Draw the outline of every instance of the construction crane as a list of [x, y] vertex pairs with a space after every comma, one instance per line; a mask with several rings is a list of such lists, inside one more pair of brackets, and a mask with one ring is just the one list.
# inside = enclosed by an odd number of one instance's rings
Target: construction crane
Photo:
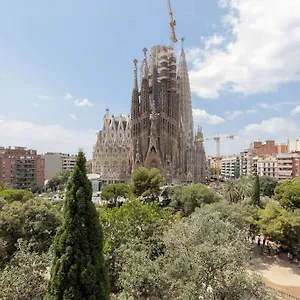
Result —
[[219, 180], [220, 174], [220, 164], [221, 160], [220, 147], [220, 141], [223, 139], [234, 139], [234, 135], [224, 136], [216, 135], [216, 136], [203, 139], [204, 138], [200, 138], [196, 140], [202, 142], [205, 140], [212, 140], [216, 141], [216, 173], [217, 181]]
[[171, 40], [174, 45], [178, 40], [177, 39], [175, 30], [176, 22], [174, 19], [172, 10], [171, 5], [171, 0], [168, 0], [169, 13], [170, 17], [171, 36]]

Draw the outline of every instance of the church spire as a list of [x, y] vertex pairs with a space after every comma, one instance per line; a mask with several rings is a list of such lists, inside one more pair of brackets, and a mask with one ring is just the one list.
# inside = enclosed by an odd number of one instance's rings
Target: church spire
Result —
[[148, 79], [148, 70], [147, 55], [147, 48], [144, 48], [143, 51], [144, 52], [144, 56], [141, 69], [141, 76], [142, 80], [144, 79]]
[[138, 79], [137, 70], [137, 66], [138, 60], [136, 59], [134, 59], [134, 82], [133, 88], [137, 90], [138, 90]]

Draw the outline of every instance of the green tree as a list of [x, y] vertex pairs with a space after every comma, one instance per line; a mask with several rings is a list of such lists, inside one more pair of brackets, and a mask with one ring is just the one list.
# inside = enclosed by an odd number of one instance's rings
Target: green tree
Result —
[[0, 299], [11, 300], [22, 300], [26, 299], [37, 300], [43, 299], [45, 295], [47, 286], [47, 277], [48, 269], [50, 265], [51, 257], [50, 253], [42, 253], [31, 252], [24, 243], [20, 243], [18, 251], [14, 255], [11, 261], [6, 265], [4, 269], [0, 271]]
[[234, 203], [238, 201], [239, 199], [239, 191], [236, 182], [232, 181], [226, 181], [222, 186], [223, 193], [226, 200], [229, 200], [230, 203]]
[[251, 177], [247, 176], [241, 176], [237, 182], [236, 188], [237, 188], [239, 196], [239, 198], [243, 200], [251, 195], [253, 183], [253, 179]]
[[0, 239], [2, 239], [7, 259], [9, 259], [13, 255], [17, 248], [17, 242], [19, 238], [27, 242], [30, 250], [39, 253], [48, 251], [49, 248], [56, 233], [57, 228], [61, 223], [61, 214], [57, 207], [50, 202], [40, 199], [31, 199], [24, 203], [17, 201], [5, 203], [0, 210]]
[[57, 189], [64, 190], [66, 186], [67, 182], [71, 175], [71, 171], [67, 170], [63, 170], [55, 176], [49, 180], [46, 187], [51, 189], [52, 191], [56, 191]]
[[65, 300], [70, 299], [77, 300], [86, 299], [95, 300], [97, 299], [102, 300], [109, 299], [108, 279], [106, 273], [103, 254], [103, 235], [98, 214], [92, 200], [92, 186], [86, 175], [86, 160], [82, 151], [79, 151], [76, 161], [76, 165], [68, 182], [66, 199], [64, 209], [64, 221], [55, 238], [53, 246], [54, 250], [54, 257], [51, 270], [51, 276], [48, 287], [46, 299]]
[[277, 186], [275, 190], [275, 198], [284, 208], [292, 210], [300, 208], [300, 178], [296, 178], [292, 180], [288, 180], [284, 181]]
[[138, 197], [143, 196], [147, 196], [151, 198], [153, 200], [158, 198], [160, 190], [160, 186], [161, 186], [163, 181], [160, 173], [158, 169], [154, 168], [152, 168], [149, 170], [143, 167], [141, 167], [134, 170], [131, 177], [132, 181], [134, 195]]
[[141, 245], [144, 244], [148, 245], [152, 252], [153, 253], [159, 252], [162, 237], [164, 230], [168, 228], [180, 219], [179, 215], [173, 214], [171, 210], [162, 208], [156, 202], [143, 204], [142, 202], [136, 199], [126, 201], [121, 207], [117, 208], [109, 209], [105, 207], [99, 209], [101, 212], [101, 220], [103, 225], [105, 241], [104, 252], [109, 269], [111, 288], [112, 292], [117, 292], [117, 288], [119, 280], [119, 273], [121, 272], [122, 266], [120, 262], [120, 258], [123, 254], [121, 249], [123, 245], [137, 243]]
[[209, 204], [217, 202], [221, 200], [221, 197], [217, 193], [210, 189], [206, 186], [202, 184], [192, 184], [181, 187], [170, 188], [170, 192], [172, 201], [171, 200], [170, 206], [177, 210], [181, 211], [183, 216], [188, 216], [195, 211], [195, 208], [203, 206], [205, 204]]
[[260, 184], [259, 177], [260, 176], [256, 175], [254, 180], [253, 191], [252, 195], [251, 196], [251, 200], [253, 205], [255, 205], [259, 206], [260, 204]]
[[300, 209], [293, 212], [285, 209], [277, 202], [273, 201], [268, 202], [265, 208], [260, 210], [260, 219], [258, 223], [261, 231], [264, 235], [268, 235], [273, 239], [290, 248], [298, 252], [300, 248]]
[[260, 187], [261, 195], [269, 197], [273, 197], [274, 195], [275, 188], [276, 188], [278, 184], [278, 180], [276, 178], [267, 176], [261, 176], [260, 179]]
[[32, 199], [34, 198], [34, 194], [31, 192], [26, 190], [8, 189], [2, 189], [4, 190], [0, 190], [0, 198], [2, 198], [6, 201], [8, 202], [19, 201], [23, 203], [30, 199]]
[[129, 197], [131, 192], [131, 186], [123, 183], [118, 183], [120, 184], [110, 184], [105, 186], [101, 191], [101, 198], [104, 200], [113, 200], [114, 204], [116, 204], [117, 198], [120, 197], [128, 198]]
[[123, 262], [120, 280], [122, 290], [120, 299], [158, 299], [198, 300], [201, 296], [205, 299], [242, 299], [246, 296], [255, 296], [259, 299], [277, 299], [269, 296], [261, 279], [257, 276], [247, 273], [249, 252], [248, 233], [246, 229], [240, 229], [228, 219], [216, 212], [212, 212], [208, 214], [202, 214], [202, 208], [190, 216], [190, 218], [184, 219], [173, 226], [164, 236], [164, 242], [165, 248], [162, 254], [154, 259], [149, 254], [149, 248], [145, 245], [136, 244], [132, 243], [123, 249]]

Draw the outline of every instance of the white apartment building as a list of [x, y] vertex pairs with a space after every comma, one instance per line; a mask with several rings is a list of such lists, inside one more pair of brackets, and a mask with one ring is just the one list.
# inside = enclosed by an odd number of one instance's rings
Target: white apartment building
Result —
[[236, 179], [239, 177], [240, 173], [240, 159], [239, 155], [234, 155], [230, 156], [224, 157], [221, 159], [221, 175], [223, 179], [227, 180], [231, 180]]
[[75, 156], [68, 154], [50, 152], [42, 154], [42, 157], [45, 161], [45, 179], [48, 180], [56, 176], [56, 175], [64, 170], [67, 170], [72, 171], [75, 165], [76, 156]]
[[293, 152], [300, 151], [300, 140], [289, 140], [288, 143], [288, 152]]
[[264, 156], [258, 157], [256, 158], [257, 166], [257, 175], [262, 176], [276, 177], [277, 169], [277, 157], [273, 155], [269, 155], [271, 156]]

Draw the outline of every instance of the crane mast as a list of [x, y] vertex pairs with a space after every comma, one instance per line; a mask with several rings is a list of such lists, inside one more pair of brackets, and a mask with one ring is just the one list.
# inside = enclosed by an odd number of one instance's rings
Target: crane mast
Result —
[[216, 135], [216, 136], [204, 139], [202, 138], [198, 139], [199, 142], [203, 142], [205, 140], [214, 140], [216, 143], [216, 171], [217, 183], [219, 182], [219, 178], [221, 174], [220, 175], [221, 167], [221, 160], [220, 145], [220, 141], [223, 139], [234, 139], [234, 137], [233, 135], [225, 136]]
[[171, 5], [171, 0], [168, 0], [169, 13], [170, 17], [171, 36], [171, 38], [172, 44], [176, 43], [178, 41], [177, 39], [175, 30], [176, 22], [174, 19]]

